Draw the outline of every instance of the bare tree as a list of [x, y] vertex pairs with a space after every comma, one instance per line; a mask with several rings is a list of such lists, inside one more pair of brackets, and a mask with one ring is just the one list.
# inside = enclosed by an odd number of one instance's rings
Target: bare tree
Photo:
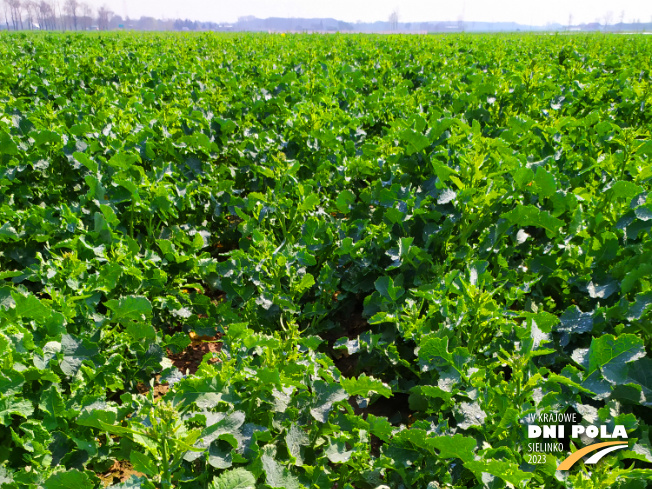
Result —
[[108, 30], [110, 20], [113, 14], [113, 12], [109, 10], [107, 6], [104, 5], [98, 9], [98, 26], [100, 30]]
[[620, 16], [620, 30], [623, 30], [623, 26], [625, 14], [625, 12], [626, 11], [622, 10]]
[[11, 14], [11, 19], [14, 30], [18, 30], [18, 28], [23, 29], [22, 18], [22, 5], [20, 0], [5, 0], [6, 4], [9, 8], [10, 16]]
[[[37, 18], [38, 10], [38, 6], [35, 1], [31, 0], [26, 0], [23, 5], [25, 12], [27, 16], [27, 20], [30, 31], [35, 27]], [[37, 26], [40, 28], [40, 25]]]
[[612, 23], [613, 17], [613, 12], [611, 11], [609, 11], [605, 13], [604, 18], [605, 25], [604, 29], [605, 31], [607, 30], [609, 25]]
[[53, 5], [49, 3], [45, 0], [41, 0], [38, 4], [38, 15], [39, 23], [42, 29], [51, 30], [56, 29], [56, 22], [55, 13]]
[[7, 8], [8, 10], [8, 4], [6, 0], [5, 0], [4, 5], [4, 10], [6, 26], [7, 30], [11, 29], [10, 28], [9, 20], [8, 17], [8, 13]]
[[72, 18], [74, 30], [77, 30], [78, 26], [77, 15], [80, 5], [78, 0], [66, 0], [64, 4], [64, 10], [66, 14]]
[[80, 3], [80, 7], [82, 18], [82, 26], [84, 30], [88, 30], [92, 24], [93, 10], [88, 3], [83, 2]]
[[399, 15], [398, 10], [396, 9], [390, 14], [389, 19], [390, 29], [394, 31], [398, 29]]

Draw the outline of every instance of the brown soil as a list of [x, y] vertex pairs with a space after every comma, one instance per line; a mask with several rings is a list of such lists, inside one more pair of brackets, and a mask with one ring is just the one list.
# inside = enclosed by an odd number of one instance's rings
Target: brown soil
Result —
[[[187, 373], [191, 375], [195, 374], [205, 355], [211, 353], [219, 353], [223, 344], [219, 341], [221, 337], [220, 333], [212, 337], [200, 336], [191, 333], [191, 344], [183, 351], [179, 353], [172, 353], [168, 350], [168, 357], [172, 362], [183, 374]], [[209, 363], [214, 363], [220, 360], [213, 358], [208, 360]]]
[[371, 329], [371, 326], [363, 315], [363, 306], [361, 298], [357, 298], [356, 302], [350, 304], [346, 307], [344, 307], [336, 314], [335, 319], [342, 327], [324, 333], [322, 337], [329, 342], [330, 355], [335, 365], [346, 378], [358, 374], [358, 366], [359, 354], [348, 355], [346, 350], [332, 348], [336, 340], [345, 336], [350, 339], [356, 338], [361, 334]]
[[[167, 384], [160, 384], [160, 375], [157, 375], [155, 379], [154, 389], [153, 394], [154, 401], [157, 401], [163, 397], [169, 390], [169, 386]], [[141, 382], [136, 386], [138, 392], [143, 395], [148, 393], [150, 389], [149, 386]]]
[[135, 471], [129, 461], [120, 461], [116, 460], [111, 468], [106, 472], [102, 474], [97, 474], [102, 482], [103, 487], [107, 487], [111, 485], [127, 481], [132, 475], [139, 476], [144, 476], [145, 474]]

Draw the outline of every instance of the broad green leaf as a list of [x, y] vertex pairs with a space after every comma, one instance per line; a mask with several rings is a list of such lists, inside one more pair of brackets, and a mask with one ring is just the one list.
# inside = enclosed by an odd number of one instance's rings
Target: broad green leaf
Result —
[[130, 461], [133, 466], [135, 471], [141, 472], [146, 475], [154, 477], [158, 472], [155, 462], [148, 455], [132, 450], [130, 453]]
[[301, 451], [302, 447], [308, 446], [310, 442], [308, 435], [300, 427], [293, 423], [287, 432], [285, 438], [286, 445], [290, 456], [294, 464], [301, 467], [304, 463]]
[[16, 305], [15, 312], [21, 317], [38, 320], [43, 320], [50, 316], [52, 312], [52, 310], [31, 294], [24, 296], [22, 294], [12, 291], [11, 293]]
[[465, 462], [464, 467], [472, 471], [478, 480], [482, 480], [481, 474], [485, 472], [497, 477], [511, 484], [516, 487], [523, 487], [525, 482], [530, 480], [533, 476], [532, 473], [521, 471], [518, 465], [512, 462], [499, 460], [476, 460]]
[[14, 155], [18, 154], [18, 148], [16, 144], [12, 139], [10, 135], [3, 131], [0, 131], [0, 155], [4, 154], [9, 155]]
[[402, 287], [394, 285], [392, 278], [387, 276], [382, 276], [374, 283], [376, 290], [384, 297], [393, 301], [395, 301], [403, 295], [405, 291]]
[[391, 397], [392, 391], [388, 385], [379, 380], [368, 377], [363, 373], [357, 378], [349, 378], [343, 377], [339, 380], [342, 386], [350, 396], [359, 395], [365, 397], [369, 397], [372, 392], [379, 394], [387, 398]]
[[444, 367], [452, 364], [452, 355], [448, 351], [448, 338], [429, 338], [420, 345], [418, 352], [418, 358], [423, 370], [426, 371], [433, 367]]
[[250, 472], [243, 468], [235, 468], [235, 469], [224, 472], [217, 477], [214, 477], [211, 485], [211, 489], [255, 489], [256, 485], [256, 479]]
[[[213, 468], [220, 469], [227, 469], [232, 467], [233, 463], [232, 446], [224, 447], [219, 444], [212, 443], [208, 450], [208, 462]], [[202, 452], [193, 451], [187, 453], [184, 457], [185, 460], [191, 462], [202, 457]]]
[[623, 198], [629, 200], [644, 192], [644, 188], [632, 182], [626, 181], [617, 181], [611, 186], [610, 191], [614, 198]]
[[223, 413], [217, 413], [211, 416], [207, 420], [207, 425], [201, 434], [201, 438], [206, 446], [221, 435], [226, 434], [238, 434], [240, 427], [244, 424], [245, 418], [245, 413], [240, 411], [236, 411], [227, 415]]
[[370, 428], [370, 432], [382, 440], [386, 442], [390, 440], [394, 428], [388, 420], [384, 417], [378, 417], [370, 413], [367, 418]]
[[61, 351], [64, 357], [60, 363], [60, 367], [66, 376], [74, 376], [79, 369], [83, 361], [88, 361], [92, 362], [99, 352], [98, 346], [85, 339], [80, 339], [72, 335], [64, 334], [61, 340]]
[[352, 450], [347, 450], [344, 442], [340, 441], [335, 442], [330, 444], [330, 445], [324, 452], [327, 457], [331, 463], [342, 463], [346, 462], [350, 459], [353, 452]]
[[543, 168], [538, 166], [534, 179], [534, 181], [537, 187], [538, 195], [543, 198], [547, 198], [553, 196], [557, 190], [557, 187], [555, 177], [550, 173]]
[[136, 341], [147, 340], [156, 340], [156, 331], [151, 324], [138, 321], [128, 321], [126, 325], [125, 331]]
[[634, 303], [630, 307], [627, 313], [627, 319], [631, 321], [636, 320], [640, 320], [643, 316], [649, 309], [652, 304], [652, 291], [644, 294], [638, 294]]
[[441, 436], [433, 438], [428, 441], [428, 444], [440, 451], [439, 456], [442, 458], [458, 458], [465, 462], [472, 461], [474, 458], [474, 450], [476, 447], [476, 440], [473, 438], [464, 436], [460, 434], [456, 434], [453, 436]]
[[472, 427], [481, 427], [484, 425], [487, 414], [480, 406], [478, 402], [474, 401], [475, 402], [462, 402], [454, 407], [455, 409], [458, 429], [468, 429]]
[[86, 154], [79, 152], [74, 152], [73, 155], [75, 159], [93, 173], [97, 173], [99, 168], [96, 162], [90, 159]]
[[350, 189], [345, 189], [339, 193], [336, 200], [336, 204], [337, 208], [341, 213], [346, 214], [350, 213], [350, 206], [355, 202], [356, 196]]
[[90, 478], [86, 473], [78, 471], [77, 469], [68, 469], [64, 472], [58, 472], [47, 479], [43, 484], [44, 489], [69, 489], [73, 488], [78, 489], [93, 489], [94, 485]]
[[512, 211], [502, 214], [501, 217], [507, 219], [511, 224], [521, 226], [533, 226], [542, 228], [547, 230], [554, 236], [558, 235], [561, 228], [565, 223], [557, 218], [552, 217], [548, 211], [543, 211], [532, 205], [523, 206], [525, 205], [518, 204]]
[[150, 302], [146, 297], [140, 296], [126, 296], [117, 300], [115, 299], [110, 300], [105, 303], [106, 307], [113, 312], [112, 320], [118, 322], [124, 319], [140, 320], [144, 317], [149, 317], [152, 312], [152, 306]]
[[303, 212], [308, 211], [312, 211], [320, 203], [320, 199], [318, 195], [314, 194], [309, 194], [303, 201], [298, 208]]
[[424, 135], [412, 129], [405, 129], [401, 134], [402, 140], [406, 142], [407, 149], [406, 153], [408, 156], [420, 151], [428, 147], [430, 143], [429, 139]]
[[432, 159], [431, 164], [438, 178], [443, 182], [449, 180], [451, 176], [458, 174], [456, 170], [445, 165], [434, 159]]
[[315, 280], [313, 276], [309, 273], [306, 273], [302, 278], [297, 287], [298, 292], [302, 293], [311, 287], [315, 284]]
[[570, 306], [559, 319], [561, 323], [557, 325], [557, 330], [572, 333], [584, 333], [591, 332], [593, 327], [593, 314], [583, 312], [576, 306]]
[[268, 445], [265, 449], [264, 454], [261, 458], [263, 469], [265, 473], [267, 485], [273, 488], [288, 489], [299, 489], [300, 485], [298, 480], [287, 468], [283, 466], [275, 459], [276, 453], [275, 449]]
[[617, 337], [608, 334], [593, 338], [589, 350], [589, 365], [588, 372], [589, 374], [598, 369], [606, 379], [617, 382], [627, 376], [628, 364], [646, 356], [644, 342], [640, 337], [632, 334], [624, 334]]
[[104, 204], [100, 204], [100, 209], [102, 212], [107, 222], [112, 225], [116, 225], [120, 222], [114, 210], [108, 205]]
[[84, 407], [76, 420], [77, 424], [84, 426], [88, 426], [104, 430], [104, 427], [101, 422], [107, 425], [113, 425], [117, 418], [117, 409], [108, 405], [102, 401], [97, 401]]
[[514, 180], [517, 184], [519, 188], [523, 188], [532, 182], [534, 178], [534, 173], [531, 169], [524, 167], [516, 171], [513, 175]]
[[12, 420], [11, 416], [14, 415], [28, 419], [34, 411], [34, 407], [31, 401], [13, 397], [9, 397], [0, 399], [0, 423], [5, 426], [9, 426], [12, 424]]
[[347, 399], [348, 395], [344, 389], [338, 384], [330, 384], [321, 380], [316, 380], [313, 385], [313, 389], [315, 396], [313, 400], [313, 406], [310, 410], [311, 415], [317, 420], [323, 423], [328, 422], [328, 416], [332, 408], [334, 403]]
[[6, 222], [0, 228], [0, 242], [17, 241], [21, 238], [16, 230], [10, 223]]

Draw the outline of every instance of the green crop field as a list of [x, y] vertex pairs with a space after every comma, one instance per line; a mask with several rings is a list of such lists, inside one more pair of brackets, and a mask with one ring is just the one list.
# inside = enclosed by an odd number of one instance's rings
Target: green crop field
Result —
[[[593, 488], [645, 489], [652, 479], [652, 183], [652, 37], [622, 35], [469, 35], [429, 36], [2, 33], [0, 47], [0, 488], [137, 488], [288, 489]], [[557, 468], [571, 454], [596, 442], [622, 442], [596, 464], [586, 457], [567, 470]], [[565, 427], [552, 437], [549, 425]]]

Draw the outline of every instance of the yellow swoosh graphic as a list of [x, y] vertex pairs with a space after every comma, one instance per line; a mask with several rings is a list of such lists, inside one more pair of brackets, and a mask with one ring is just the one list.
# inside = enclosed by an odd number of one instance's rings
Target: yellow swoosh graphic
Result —
[[557, 468], [557, 470], [568, 470], [581, 458], [587, 454], [597, 450], [604, 447], [616, 445], [621, 444], [625, 444], [627, 442], [619, 441], [617, 442], [605, 442], [593, 444], [583, 448], [575, 452], [565, 459]]

